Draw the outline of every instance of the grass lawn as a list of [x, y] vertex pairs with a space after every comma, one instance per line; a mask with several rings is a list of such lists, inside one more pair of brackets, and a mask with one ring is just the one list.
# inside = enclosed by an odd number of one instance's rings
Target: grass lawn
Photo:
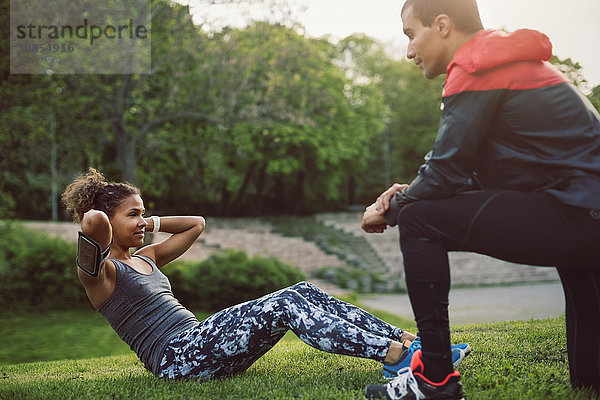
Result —
[[[77, 398], [170, 399], [361, 399], [365, 385], [377, 382], [383, 383], [380, 364], [374, 361], [325, 353], [311, 348], [289, 334], [245, 373], [228, 379], [205, 381], [164, 381], [152, 376], [115, 334], [101, 316], [93, 312], [74, 311], [48, 314], [24, 314], [10, 313], [0, 315], [0, 336], [4, 340], [0, 350], [0, 399], [52, 399]], [[596, 399], [592, 392], [570, 390], [563, 319], [453, 326], [454, 342], [470, 342], [473, 351], [460, 368], [467, 399]], [[382, 318], [415, 332], [414, 324], [380, 313]]]

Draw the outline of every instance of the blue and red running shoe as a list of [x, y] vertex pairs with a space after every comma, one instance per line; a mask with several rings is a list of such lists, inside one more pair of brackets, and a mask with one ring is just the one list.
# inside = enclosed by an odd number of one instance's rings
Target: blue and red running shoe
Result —
[[369, 385], [366, 389], [365, 394], [365, 398], [369, 399], [406, 400], [425, 400], [429, 399], [442, 400], [464, 400], [463, 389], [460, 380], [460, 376], [459, 372], [455, 370], [440, 382], [433, 382], [423, 375], [424, 367], [421, 357], [422, 353], [421, 350], [417, 350], [412, 354], [410, 366], [404, 368], [400, 370], [395, 378], [385, 385]]

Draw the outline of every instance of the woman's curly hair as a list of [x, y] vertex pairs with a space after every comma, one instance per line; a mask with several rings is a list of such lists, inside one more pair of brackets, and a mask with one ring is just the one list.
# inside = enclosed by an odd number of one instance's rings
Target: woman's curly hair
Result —
[[62, 195], [62, 199], [68, 211], [72, 213], [75, 221], [80, 222], [87, 211], [94, 209], [105, 212], [107, 216], [112, 217], [116, 208], [128, 197], [132, 195], [141, 195], [138, 188], [127, 183], [108, 182], [102, 174], [93, 168], [89, 168], [88, 172], [78, 177], [67, 187]]

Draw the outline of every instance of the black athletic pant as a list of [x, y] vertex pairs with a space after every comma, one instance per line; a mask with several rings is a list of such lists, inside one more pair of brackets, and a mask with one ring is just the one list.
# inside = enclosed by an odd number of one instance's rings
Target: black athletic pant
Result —
[[470, 251], [517, 263], [558, 268], [565, 292], [568, 353], [572, 385], [577, 386], [600, 385], [600, 212], [564, 205], [548, 194], [512, 191], [477, 191], [460, 194], [447, 199], [418, 201], [403, 207], [398, 216], [401, 248], [403, 252], [407, 287], [421, 338], [426, 376], [435, 381], [442, 379], [452, 370], [448, 313], [448, 294], [450, 286], [448, 251]]

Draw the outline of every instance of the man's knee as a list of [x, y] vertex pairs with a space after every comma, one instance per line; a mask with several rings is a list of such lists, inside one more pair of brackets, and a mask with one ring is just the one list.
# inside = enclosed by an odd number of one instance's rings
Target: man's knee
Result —
[[418, 235], [426, 220], [426, 216], [428, 215], [427, 206], [424, 202], [413, 202], [415, 203], [410, 203], [401, 208], [400, 212], [398, 213], [397, 222], [400, 232], [406, 234]]
[[460, 220], [443, 202], [423, 200], [411, 203], [403, 207], [398, 214], [398, 223], [401, 241], [402, 243], [412, 239], [421, 241], [423, 240], [440, 245], [448, 249], [460, 247], [460, 242], [464, 237], [464, 227], [467, 225], [465, 221]]

